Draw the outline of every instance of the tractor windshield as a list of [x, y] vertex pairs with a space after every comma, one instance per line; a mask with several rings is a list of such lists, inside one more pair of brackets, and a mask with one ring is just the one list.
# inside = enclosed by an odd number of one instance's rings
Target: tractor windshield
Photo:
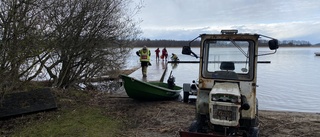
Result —
[[254, 42], [250, 40], [234, 40], [230, 39], [224, 40], [214, 40], [205, 40], [203, 43], [203, 68], [202, 73], [203, 77], [217, 79], [243, 80], [251, 80], [253, 77], [253, 57], [249, 54], [254, 52], [253, 46]]

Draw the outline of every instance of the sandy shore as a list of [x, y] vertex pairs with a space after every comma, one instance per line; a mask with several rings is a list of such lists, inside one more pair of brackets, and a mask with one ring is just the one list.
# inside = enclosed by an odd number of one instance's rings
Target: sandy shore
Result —
[[[106, 100], [101, 100], [110, 110], [111, 115], [117, 114], [120, 117], [124, 118], [129, 117], [130, 120], [127, 131], [125, 135], [131, 136], [132, 135], [142, 137], [152, 136], [155, 137], [172, 137], [179, 136], [179, 131], [187, 131], [191, 123], [194, 119], [195, 113], [195, 104], [187, 104], [182, 102], [176, 101], [145, 102], [136, 101], [130, 98], [110, 98]], [[320, 137], [320, 113], [314, 113], [290, 112], [273, 111], [259, 110], [260, 130], [260, 136], [265, 137], [298, 137], [305, 136]]]
[[[111, 98], [105, 101], [109, 102], [102, 103], [109, 107], [114, 108], [118, 106], [116, 110], [109, 112], [111, 113], [122, 114], [121, 117], [130, 117], [130, 121], [134, 121], [133, 124], [128, 122], [129, 128], [125, 135], [134, 134], [134, 136], [152, 136], [156, 137], [157, 136], [161, 137], [166, 136], [170, 137], [175, 136], [179, 136], [179, 131], [187, 131], [191, 123], [194, 119], [195, 111], [195, 106], [191, 104], [188, 104], [176, 101], [146, 102], [141, 102], [128, 98]], [[260, 136], [265, 137], [299, 137], [303, 136], [314, 137], [320, 137], [320, 113], [287, 112], [263, 110], [259, 110], [260, 130]], [[126, 96], [124, 89], [117, 91], [119, 96]], [[130, 71], [133, 72], [134, 70]]]

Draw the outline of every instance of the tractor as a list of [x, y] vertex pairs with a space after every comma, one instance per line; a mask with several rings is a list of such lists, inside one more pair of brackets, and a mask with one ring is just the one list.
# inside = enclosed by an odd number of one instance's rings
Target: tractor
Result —
[[[238, 136], [255, 137], [259, 136], [258, 100], [256, 96], [257, 80], [257, 63], [270, 63], [270, 61], [258, 61], [258, 56], [274, 54], [278, 48], [278, 40], [274, 38], [260, 34], [238, 33], [238, 30], [222, 30], [220, 34], [202, 34], [190, 41], [189, 46], [184, 46], [182, 50], [182, 54], [195, 56], [195, 57], [199, 58], [199, 76], [197, 82], [193, 81], [191, 84], [187, 83], [183, 83], [183, 89], [184, 95], [183, 99], [186, 103], [190, 94], [196, 94], [196, 117], [187, 131], [180, 131], [180, 137], [186, 137], [227, 136]], [[201, 38], [200, 45], [200, 57], [191, 50], [191, 43], [197, 40], [199, 38]], [[263, 54], [258, 54], [258, 48], [265, 47], [269, 47], [270, 51]]]

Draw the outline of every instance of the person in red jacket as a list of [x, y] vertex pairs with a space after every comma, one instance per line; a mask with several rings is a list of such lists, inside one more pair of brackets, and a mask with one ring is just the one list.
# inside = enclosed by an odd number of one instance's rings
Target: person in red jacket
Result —
[[167, 62], [168, 53], [165, 47], [163, 50], [162, 48], [162, 55], [161, 56], [163, 57], [161, 57], [163, 61], [165, 59]]
[[159, 61], [159, 55], [160, 51], [158, 47], [155, 51], [156, 53], [156, 61]]

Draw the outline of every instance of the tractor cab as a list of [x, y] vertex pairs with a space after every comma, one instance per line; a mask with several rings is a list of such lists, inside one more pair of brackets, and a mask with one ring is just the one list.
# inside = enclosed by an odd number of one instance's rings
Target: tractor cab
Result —
[[[256, 34], [238, 34], [238, 30], [222, 30], [220, 34], [201, 34], [200, 49], [199, 79], [197, 84], [196, 115], [196, 121], [191, 124], [189, 131], [185, 132], [180, 132], [181, 136], [199, 133], [207, 133], [211, 135], [214, 133], [219, 133], [226, 136], [234, 135], [253, 136], [258, 136], [258, 102], [256, 97], [257, 67], [257, 63], [269, 63], [267, 62], [258, 62], [258, 46], [261, 42], [259, 40], [262, 36], [272, 40], [267, 41], [269, 48], [275, 51], [262, 55], [275, 54], [278, 47], [278, 41], [275, 39], [267, 36]], [[186, 83], [183, 85], [184, 93], [184, 101], [187, 102], [189, 94], [191, 93], [190, 88], [191, 84]], [[182, 54], [198, 56], [191, 50], [190, 46], [184, 46]]]

